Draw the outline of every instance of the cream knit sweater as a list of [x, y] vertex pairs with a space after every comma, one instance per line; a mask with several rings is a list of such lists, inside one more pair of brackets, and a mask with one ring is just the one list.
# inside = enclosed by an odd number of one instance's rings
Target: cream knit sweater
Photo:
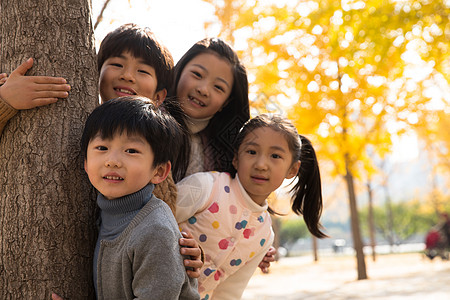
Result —
[[18, 111], [11, 106], [2, 99], [0, 97], [0, 137], [3, 130], [4, 128], [7, 123]]

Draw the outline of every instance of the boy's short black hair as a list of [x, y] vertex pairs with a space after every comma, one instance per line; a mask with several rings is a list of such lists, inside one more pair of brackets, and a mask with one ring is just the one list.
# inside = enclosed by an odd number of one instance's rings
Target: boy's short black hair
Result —
[[166, 47], [159, 41], [151, 30], [147, 27], [143, 28], [135, 24], [125, 24], [110, 32], [106, 36], [102, 41], [97, 56], [97, 65], [99, 73], [106, 59], [113, 57], [117, 57], [121, 55], [125, 52], [130, 52], [134, 57], [143, 59], [145, 63], [154, 68], [156, 73], [157, 85], [156, 92], [164, 89], [168, 90], [171, 83], [174, 64], [172, 55]]
[[153, 167], [169, 161], [174, 165], [183, 139], [183, 131], [176, 120], [166, 111], [156, 108], [149, 98], [139, 96], [128, 96], [112, 99], [97, 107], [89, 116], [86, 121], [81, 141], [81, 149], [85, 159], [87, 158], [87, 150], [89, 142], [98, 135], [103, 139], [109, 139], [113, 138], [115, 134], [120, 134], [125, 132], [129, 135], [137, 134], [144, 137], [150, 145], [154, 155]]

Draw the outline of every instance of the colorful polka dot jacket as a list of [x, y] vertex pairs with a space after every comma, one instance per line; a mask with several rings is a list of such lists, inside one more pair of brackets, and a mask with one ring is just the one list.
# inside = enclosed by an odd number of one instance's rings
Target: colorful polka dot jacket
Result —
[[189, 230], [205, 252], [205, 261], [199, 280], [199, 290], [202, 299], [239, 299], [253, 273], [273, 242], [274, 235], [271, 226], [271, 219], [267, 209], [267, 203], [263, 206], [256, 204], [246, 193], [237, 176], [233, 180], [228, 173], [210, 172], [203, 172], [189, 176], [177, 184], [178, 192], [178, 197], [176, 209], [176, 218], [182, 230]]

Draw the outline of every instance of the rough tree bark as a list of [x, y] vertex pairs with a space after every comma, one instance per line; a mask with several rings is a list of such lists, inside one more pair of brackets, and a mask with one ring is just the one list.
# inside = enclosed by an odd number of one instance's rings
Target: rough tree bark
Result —
[[90, 0], [63, 0], [56, 2], [49, 0], [0, 0], [0, 71], [9, 73], [29, 56], [35, 58], [35, 63], [29, 75], [43, 75], [60, 76], [66, 78], [72, 87], [69, 98], [48, 106], [19, 112], [7, 125], [0, 139], [0, 299], [49, 299], [52, 290], [67, 299], [93, 299], [92, 274], [92, 256], [95, 239], [95, 195], [84, 173], [79, 148], [79, 142], [85, 118], [98, 102], [95, 51], [90, 12]]

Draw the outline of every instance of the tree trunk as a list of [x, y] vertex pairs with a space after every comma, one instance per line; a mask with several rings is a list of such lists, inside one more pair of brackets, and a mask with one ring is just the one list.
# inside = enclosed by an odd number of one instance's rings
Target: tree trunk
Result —
[[72, 87], [69, 98], [44, 107], [19, 112], [6, 126], [0, 140], [0, 299], [50, 299], [50, 292], [55, 292], [67, 299], [94, 299], [92, 280], [92, 258], [95, 239], [95, 194], [83, 170], [83, 164], [79, 149], [79, 143], [84, 122], [88, 114], [98, 103], [96, 62], [89, 0], [63, 0], [56, 2], [48, 0], [1, 0], [0, 5], [0, 71], [9, 73], [29, 56], [35, 58], [35, 63], [29, 75], [47, 75], [64, 77]]
[[314, 262], [318, 262], [318, 242], [316, 237], [312, 235], [311, 238], [312, 236], [312, 244], [313, 252]]
[[370, 241], [372, 252], [372, 259], [375, 263], [376, 259], [376, 252], [375, 247], [376, 249], [375, 230], [374, 220], [373, 207], [373, 193], [370, 180], [367, 181], [368, 201], [369, 205], [368, 206], [368, 215], [369, 229]]
[[[273, 217], [272, 220], [272, 227], [275, 235], [274, 239], [273, 246], [275, 249], [279, 249], [280, 245], [280, 237], [281, 219], [278, 217]], [[279, 256], [278, 251], [277, 252], [275, 255], [275, 260], [277, 261], [279, 260]], [[270, 267], [269, 270], [270, 272]]]
[[345, 177], [347, 184], [349, 196], [349, 200], [351, 220], [352, 233], [354, 248], [356, 252], [358, 277], [358, 280], [367, 279], [365, 260], [363, 250], [363, 245], [361, 237], [359, 222], [358, 213], [353, 181], [353, 177], [348, 167], [347, 158], [346, 161], [346, 175]]
[[387, 221], [387, 237], [390, 247], [390, 252], [393, 253], [395, 242], [394, 228], [393, 221], [392, 205], [391, 201], [390, 192], [389, 194], [388, 180], [386, 179], [383, 185], [383, 187], [385, 195], [385, 202]]

